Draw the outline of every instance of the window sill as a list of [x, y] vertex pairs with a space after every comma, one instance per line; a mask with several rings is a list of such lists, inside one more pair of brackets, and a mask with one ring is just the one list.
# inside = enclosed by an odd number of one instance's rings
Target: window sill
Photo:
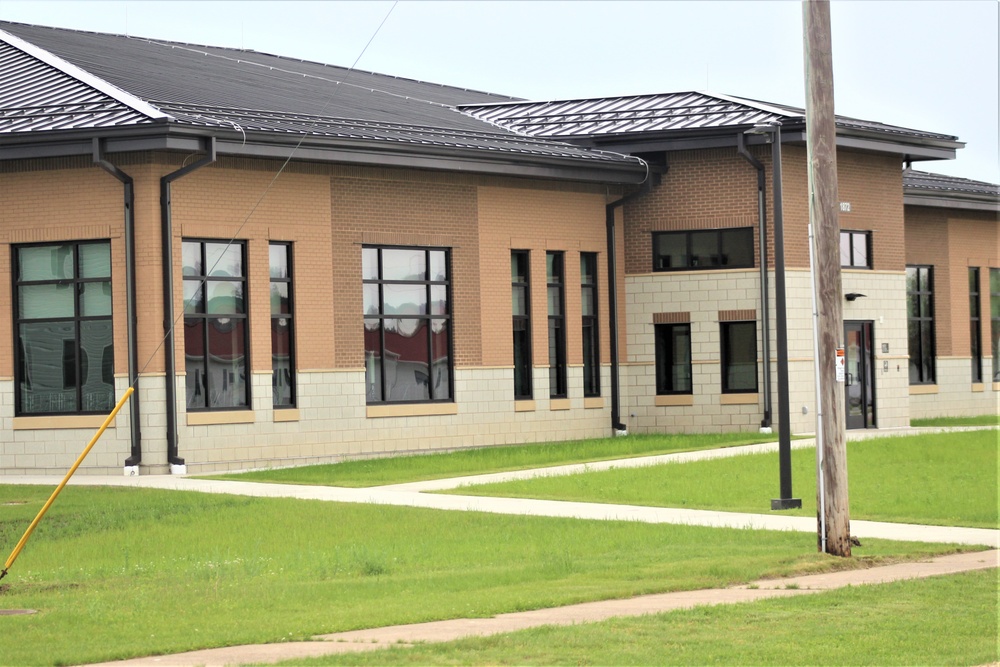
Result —
[[584, 397], [584, 409], [603, 409], [605, 405], [603, 397]]
[[292, 408], [283, 408], [273, 410], [273, 422], [296, 422], [300, 420], [300, 413], [298, 409]]
[[368, 406], [366, 417], [371, 418], [385, 418], [396, 417], [456, 415], [458, 411], [456, 403], [428, 403], [422, 404], [378, 405]]
[[187, 422], [187, 426], [236, 424], [251, 423], [255, 423], [255, 415], [253, 411], [249, 410], [241, 410], [239, 411], [192, 412], [186, 414]]
[[677, 395], [657, 395], [654, 399], [654, 405], [658, 407], [689, 406], [694, 406], [693, 395], [689, 394], [679, 394]]
[[971, 393], [981, 393], [985, 391], [985, 387], [983, 383], [972, 383], [971, 388]]
[[925, 395], [938, 394], [940, 390], [936, 384], [932, 385], [911, 385], [909, 388], [909, 395]]
[[534, 400], [515, 400], [514, 405], [515, 412], [534, 412], [536, 409], [536, 404]]
[[560, 399], [550, 399], [550, 403], [549, 407], [550, 411], [563, 411], [571, 409], [571, 403], [570, 399], [566, 398]]
[[759, 393], [732, 393], [730, 394], [720, 394], [720, 405], [742, 405], [757, 404]]
[[[106, 419], [107, 415], [57, 415], [59, 416], [15, 417], [12, 421], [12, 430], [80, 429], [99, 429]], [[112, 420], [108, 428], [115, 428], [116, 420]]]

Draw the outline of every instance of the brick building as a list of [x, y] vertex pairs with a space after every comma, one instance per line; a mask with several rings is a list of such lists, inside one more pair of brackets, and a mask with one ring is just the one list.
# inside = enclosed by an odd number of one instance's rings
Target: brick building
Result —
[[[774, 215], [784, 216], [791, 428], [812, 430], [812, 363], [804, 131], [801, 110], [718, 96], [645, 96], [621, 102], [634, 107], [654, 101], [656, 123], [625, 114], [629, 130], [610, 132], [575, 109], [565, 115], [500, 96], [248, 52], [0, 22], [0, 298], [13, 314], [0, 323], [0, 474], [64, 471], [127, 386], [138, 388], [83, 469], [92, 472], [201, 472], [334, 461], [350, 457], [606, 435], [622, 426], [634, 431], [755, 429], [773, 421], [775, 355]], [[904, 252], [903, 160], [950, 159], [961, 144], [953, 137], [840, 118], [838, 152], [845, 246], [844, 291], [866, 294], [844, 305], [854, 352], [854, 427], [902, 427], [910, 417], [906, 304], [909, 251]], [[780, 123], [783, 196], [773, 198], [772, 135], [752, 134]], [[542, 121], [522, 128], [511, 117]]]

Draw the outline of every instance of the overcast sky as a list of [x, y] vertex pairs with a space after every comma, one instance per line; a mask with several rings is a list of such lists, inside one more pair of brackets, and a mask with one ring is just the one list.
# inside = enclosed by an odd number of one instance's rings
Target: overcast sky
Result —
[[[804, 105], [801, 3], [795, 0], [723, 2], [704, 1], [581, 1], [567, 2], [415, 1], [328, 2], [99, 1], [0, 0], [0, 19], [21, 22], [255, 50], [346, 66], [411, 78], [532, 99], [554, 99], [701, 90], [799, 106]], [[835, 101], [838, 114], [956, 136], [967, 144], [954, 161], [917, 163], [916, 168], [996, 183], [1000, 182], [998, 119], [1000, 5], [994, 0], [832, 0], [832, 18]], [[389, 18], [365, 50], [386, 14]]]

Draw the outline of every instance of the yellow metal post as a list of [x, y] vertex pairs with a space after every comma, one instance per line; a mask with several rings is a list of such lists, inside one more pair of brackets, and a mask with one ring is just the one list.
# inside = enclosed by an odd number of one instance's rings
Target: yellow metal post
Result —
[[4, 568], [0, 573], [0, 579], [6, 576], [8, 569], [12, 566], [36, 527], [67, 483], [105, 431], [128, 399], [134, 391], [134, 387], [129, 387], [85, 448], [29, 526], [5, 563]]

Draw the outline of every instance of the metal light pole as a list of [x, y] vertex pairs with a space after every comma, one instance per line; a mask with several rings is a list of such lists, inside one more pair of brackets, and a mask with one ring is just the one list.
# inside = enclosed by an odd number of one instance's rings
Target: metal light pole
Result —
[[[755, 126], [751, 133], [767, 135], [772, 147], [773, 211], [774, 227], [776, 336], [779, 445], [779, 468], [780, 498], [771, 500], [771, 509], [775, 511], [802, 507], [801, 499], [792, 497], [790, 409], [789, 404], [787, 318], [783, 226], [781, 139], [781, 126], [779, 121], [768, 123]], [[762, 249], [763, 256], [767, 249]], [[764, 363], [771, 363], [768, 358]]]

